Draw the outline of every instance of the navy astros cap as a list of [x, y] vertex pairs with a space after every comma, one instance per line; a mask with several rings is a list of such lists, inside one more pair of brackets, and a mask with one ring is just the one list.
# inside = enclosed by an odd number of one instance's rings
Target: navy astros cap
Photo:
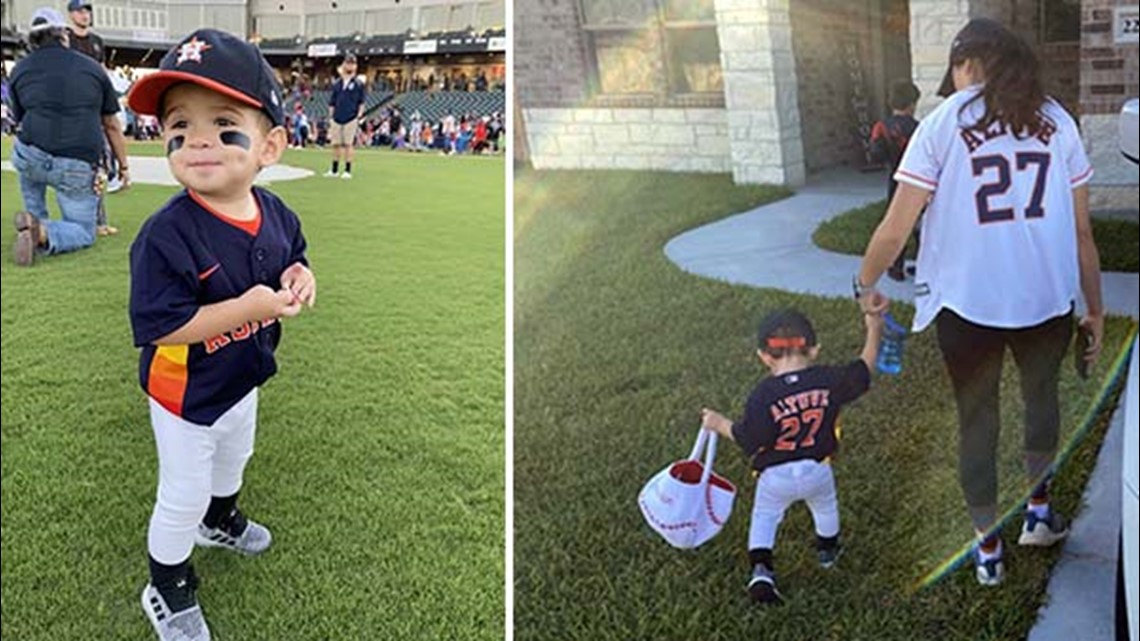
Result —
[[949, 66], [937, 93], [942, 98], [948, 97], [956, 92], [953, 80], [953, 68], [956, 63], [960, 63], [969, 58], [979, 56], [1001, 45], [1014, 37], [1001, 23], [990, 19], [982, 18], [971, 19], [957, 34], [951, 46]]
[[157, 71], [135, 82], [128, 96], [128, 105], [136, 113], [161, 117], [160, 111], [163, 95], [174, 85], [185, 82], [191, 82], [263, 111], [275, 126], [281, 126], [284, 122], [280, 87], [274, 74], [257, 47], [223, 31], [212, 29], [200, 29], [190, 34], [164, 56]]
[[758, 329], [758, 342], [761, 349], [765, 350], [785, 348], [803, 348], [815, 346], [817, 341], [815, 332], [809, 319], [799, 311], [792, 309], [786, 309], [771, 313], [762, 320]]
[[68, 12], [83, 10], [81, 9], [92, 9], [92, 3], [87, 0], [69, 0], [67, 7]]

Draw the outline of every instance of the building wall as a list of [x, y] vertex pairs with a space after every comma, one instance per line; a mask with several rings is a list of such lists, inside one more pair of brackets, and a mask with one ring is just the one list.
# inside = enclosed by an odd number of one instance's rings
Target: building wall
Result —
[[522, 108], [531, 161], [537, 169], [631, 169], [706, 172], [731, 172], [727, 115], [723, 109], [703, 109], [555, 108], [526, 108]]
[[864, 163], [864, 141], [871, 132], [860, 132], [860, 122], [869, 118], [871, 123], [880, 118], [883, 102], [876, 89], [882, 82], [876, 82], [877, 62], [872, 54], [870, 2], [864, 0], [840, 4], [826, 0], [795, 0], [791, 5], [792, 32], [798, 83], [800, 120], [811, 125], [801, 129], [807, 171], [814, 171], [841, 164], [860, 165]]
[[1140, 79], [1138, 73], [1140, 50], [1136, 44], [1119, 45], [1114, 43], [1113, 24], [1114, 8], [1118, 6], [1136, 6], [1135, 0], [1128, 2], [1117, 0], [1082, 0], [1082, 13], [1080, 75], [1080, 97], [1082, 130], [1096, 173], [1093, 179], [1092, 199], [1094, 208], [1120, 208], [1137, 209], [1137, 185], [1140, 181], [1136, 165], [1124, 160], [1119, 151], [1118, 116], [1124, 101], [1140, 95]]
[[521, 0], [514, 5], [514, 68], [515, 96], [520, 105], [527, 107], [568, 107], [582, 104], [587, 96], [588, 74], [586, 64], [585, 36], [580, 29], [576, 0], [549, 0], [542, 2], [531, 0]]
[[517, 1], [514, 10], [514, 96], [520, 108], [529, 159], [536, 168], [598, 168], [722, 172], [731, 171], [726, 114], [723, 109], [637, 106], [638, 100], [615, 100], [612, 106], [590, 96], [589, 38], [581, 29], [577, 0]]

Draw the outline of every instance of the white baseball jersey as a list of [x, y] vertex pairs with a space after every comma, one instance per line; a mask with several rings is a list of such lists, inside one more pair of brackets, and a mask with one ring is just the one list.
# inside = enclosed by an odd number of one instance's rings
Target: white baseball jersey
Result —
[[1072, 190], [1088, 182], [1093, 173], [1074, 121], [1056, 102], [1048, 99], [1041, 109], [1043, 128], [1038, 136], [1017, 138], [998, 122], [982, 133], [969, 128], [985, 113], [981, 98], [960, 109], [981, 87], [972, 87], [953, 94], [918, 125], [894, 179], [934, 192], [921, 225], [922, 239], [917, 263], [915, 332], [925, 328], [944, 307], [977, 324], [1000, 328], [1030, 327], [1069, 311], [1079, 292], [1079, 270]]

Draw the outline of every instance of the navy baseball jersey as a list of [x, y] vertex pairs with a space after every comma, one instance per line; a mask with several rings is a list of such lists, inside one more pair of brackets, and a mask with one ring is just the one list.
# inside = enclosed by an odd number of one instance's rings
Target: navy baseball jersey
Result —
[[252, 189], [260, 211], [254, 221], [237, 221], [214, 211], [194, 193], [183, 190], [146, 221], [131, 247], [130, 315], [135, 343], [140, 348], [140, 383], [148, 395], [172, 413], [192, 423], [208, 425], [276, 372], [274, 352], [281, 335], [280, 323], [273, 319], [249, 323], [197, 344], [156, 346], [152, 342], [177, 330], [191, 320], [200, 307], [238, 297], [255, 285], [264, 284], [275, 290], [281, 289], [281, 273], [296, 261], [307, 265], [305, 254], [306, 245], [298, 218], [280, 199], [264, 189]]
[[870, 371], [861, 359], [842, 366], [815, 366], [762, 380], [749, 396], [743, 419], [732, 426], [733, 438], [753, 460], [753, 467], [759, 471], [771, 466], [795, 460], [811, 459], [822, 461], [833, 453], [838, 443], [836, 424], [842, 406], [855, 400], [870, 388]]

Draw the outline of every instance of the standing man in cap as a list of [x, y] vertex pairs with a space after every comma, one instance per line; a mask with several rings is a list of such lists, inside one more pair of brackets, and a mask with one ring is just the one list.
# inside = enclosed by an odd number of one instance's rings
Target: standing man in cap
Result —
[[[21, 190], [27, 211], [17, 212], [14, 222], [17, 230], [13, 256], [17, 265], [31, 266], [37, 253], [58, 254], [87, 247], [94, 243], [98, 202], [97, 168], [107, 139], [119, 161], [119, 174], [124, 183], [130, 184], [125, 145], [117, 113], [120, 109], [116, 93], [108, 76], [99, 64], [69, 49], [69, 33], [61, 15], [50, 7], [34, 11], [28, 37], [31, 53], [14, 67], [11, 79], [11, 109], [14, 120], [19, 123], [19, 133], [12, 152], [12, 162], [19, 174]], [[46, 202], [46, 189], [49, 185], [55, 189], [63, 220], [49, 220]]]
[[341, 157], [345, 159], [345, 169], [340, 178], [351, 179], [351, 168], [358, 122], [363, 116], [365, 97], [364, 83], [357, 77], [357, 62], [355, 54], [347, 53], [339, 69], [341, 77], [334, 83], [329, 106], [332, 117], [329, 134], [333, 148], [333, 161], [330, 169], [324, 176], [331, 177], [337, 176]]
[[69, 0], [67, 7], [72, 24], [68, 28], [70, 35], [70, 45], [72, 49], [88, 56], [102, 65], [106, 63], [106, 56], [104, 43], [102, 38], [91, 30], [92, 20], [92, 4], [86, 0]]
[[[102, 66], [106, 64], [106, 53], [103, 39], [91, 30], [93, 18], [91, 2], [84, 0], [69, 0], [68, 9], [71, 24], [68, 28], [71, 48], [90, 57]], [[104, 195], [101, 192], [97, 218], [97, 236], [107, 236], [117, 234], [118, 229], [108, 224]], [[108, 175], [117, 176], [109, 144], [104, 145], [102, 164]], [[108, 191], [116, 191], [122, 187], [118, 180], [111, 180]]]

